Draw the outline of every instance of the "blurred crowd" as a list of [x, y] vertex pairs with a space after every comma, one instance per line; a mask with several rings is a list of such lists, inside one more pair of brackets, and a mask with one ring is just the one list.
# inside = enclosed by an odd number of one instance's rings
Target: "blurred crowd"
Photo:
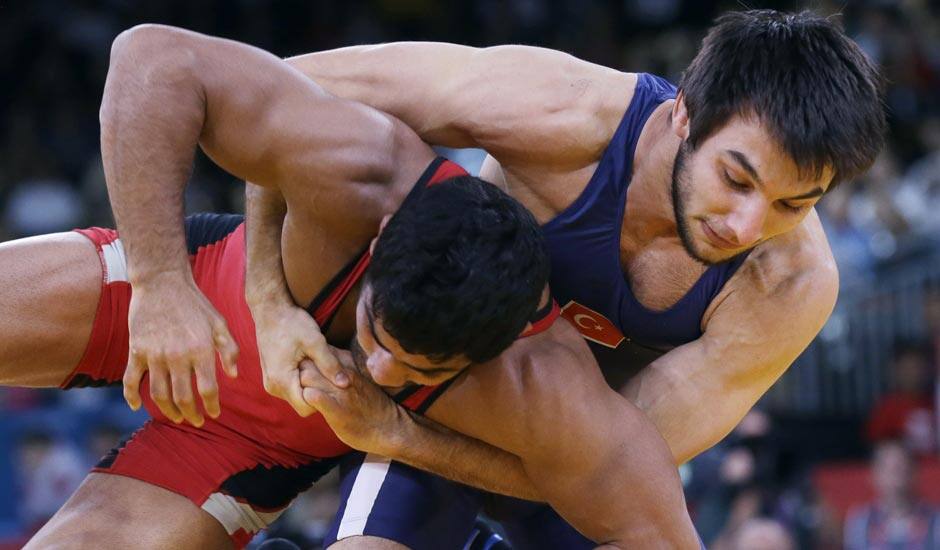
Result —
[[[652, 72], [677, 81], [713, 17], [740, 4], [716, 0], [487, 0], [443, 2], [432, 0], [163, 0], [36, 0], [0, 4], [0, 67], [6, 84], [0, 88], [0, 240], [111, 222], [99, 151], [97, 111], [108, 63], [110, 43], [119, 31], [141, 22], [165, 23], [241, 40], [285, 56], [346, 45], [401, 40], [441, 40], [479, 46], [520, 43], [552, 47], [619, 70]], [[856, 462], [825, 468], [815, 463], [814, 440], [792, 435], [785, 422], [759, 409], [752, 412], [729, 438], [682, 469], [691, 508], [706, 544], [717, 549], [872, 548], [940, 548], [940, 529], [934, 504], [940, 502], [938, 470], [936, 384], [940, 346], [940, 299], [936, 318], [926, 339], [894, 343], [893, 359], [882, 367], [890, 383], [867, 418], [852, 419]], [[867, 175], [828, 194], [819, 209], [842, 274], [843, 289], [873, 287], [884, 269], [940, 251], [940, 0], [878, 0], [834, 2], [817, 0], [808, 7], [837, 17], [886, 75], [890, 131], [887, 148]], [[92, 464], [143, 419], [125, 408], [119, 389], [102, 388], [68, 392], [0, 388], [0, 540], [15, 541], [44, 522], [75, 488]], [[188, 211], [239, 211], [243, 206], [243, 187], [200, 155], [187, 194]], [[328, 480], [302, 498], [276, 530], [315, 547], [336, 507], [335, 480]], [[749, 1], [748, 7], [803, 8], [806, 3]], [[845, 498], [846, 486], [854, 491], [854, 500]], [[474, 154], [458, 155], [472, 165]]]

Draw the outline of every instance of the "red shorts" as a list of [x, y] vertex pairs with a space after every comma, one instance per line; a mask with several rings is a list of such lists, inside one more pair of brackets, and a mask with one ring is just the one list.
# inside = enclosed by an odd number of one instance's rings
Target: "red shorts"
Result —
[[[217, 364], [222, 413], [218, 419], [207, 418], [203, 428], [175, 424], [164, 417], [149, 397], [149, 382], [146, 376], [141, 385], [141, 396], [152, 419], [101, 461], [93, 471], [132, 477], [182, 495], [217, 519], [225, 528], [237, 548], [246, 545], [256, 533], [276, 519], [299, 493], [305, 490], [337, 463], [337, 457], [349, 450], [332, 433], [319, 415], [301, 419], [286, 403], [267, 394], [263, 389], [252, 323], [243, 299], [243, 273], [244, 235], [240, 217], [218, 216], [197, 216], [187, 220], [187, 236], [196, 282], [226, 319], [240, 349], [239, 377], [233, 380], [223, 374]], [[103, 269], [101, 296], [88, 346], [78, 366], [62, 384], [62, 388], [121, 384], [128, 357], [128, 311], [131, 293], [126, 278], [126, 264], [121, 244], [114, 230], [93, 228], [78, 231], [97, 246]]]

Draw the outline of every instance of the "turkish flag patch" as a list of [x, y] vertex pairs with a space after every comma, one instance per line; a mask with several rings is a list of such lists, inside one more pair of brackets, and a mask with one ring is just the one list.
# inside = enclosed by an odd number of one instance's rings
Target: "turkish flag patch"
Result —
[[621, 332], [611, 321], [601, 314], [574, 301], [570, 301], [561, 309], [561, 315], [574, 325], [584, 338], [613, 349], [617, 348], [625, 338]]

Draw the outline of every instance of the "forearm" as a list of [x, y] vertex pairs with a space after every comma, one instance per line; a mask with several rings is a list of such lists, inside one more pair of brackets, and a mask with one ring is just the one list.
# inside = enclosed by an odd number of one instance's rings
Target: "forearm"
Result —
[[190, 276], [183, 229], [183, 192], [191, 171], [194, 154], [203, 124], [205, 103], [187, 58], [172, 59], [159, 33], [137, 30], [123, 33], [115, 40], [100, 112], [102, 157], [108, 190], [115, 218], [128, 259], [129, 279], [135, 283], [165, 274]]
[[716, 387], [714, 377], [678, 376], [673, 365], [658, 365], [654, 363], [641, 371], [627, 385], [621, 393], [642, 410], [665, 440], [671, 452], [676, 466], [685, 463], [714, 445], [728, 434], [753, 404], [740, 403], [736, 394], [721, 387]]
[[260, 312], [265, 306], [286, 304], [294, 306], [289, 292], [282, 265], [281, 238], [284, 220], [287, 210], [286, 202], [280, 191], [254, 185], [249, 182], [246, 189], [246, 251], [247, 255], [246, 278], [246, 300], [253, 314]]
[[517, 456], [466, 435], [451, 430], [426, 418], [408, 412], [403, 414], [399, 429], [395, 429], [395, 440], [381, 453], [398, 461], [451, 480], [486, 491], [534, 501], [543, 501], [542, 497], [525, 472], [521, 461]]

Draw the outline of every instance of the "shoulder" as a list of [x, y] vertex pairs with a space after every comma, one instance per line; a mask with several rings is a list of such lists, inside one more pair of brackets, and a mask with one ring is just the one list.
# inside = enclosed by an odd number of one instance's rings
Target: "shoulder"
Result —
[[543, 443], [545, 427], [564, 409], [567, 417], [580, 411], [581, 407], [570, 407], [570, 403], [588, 400], [609, 390], [588, 348], [567, 322], [559, 321], [550, 331], [518, 341], [497, 359], [469, 368], [428, 411], [429, 417], [453, 428], [520, 455], [525, 454], [529, 446]]

